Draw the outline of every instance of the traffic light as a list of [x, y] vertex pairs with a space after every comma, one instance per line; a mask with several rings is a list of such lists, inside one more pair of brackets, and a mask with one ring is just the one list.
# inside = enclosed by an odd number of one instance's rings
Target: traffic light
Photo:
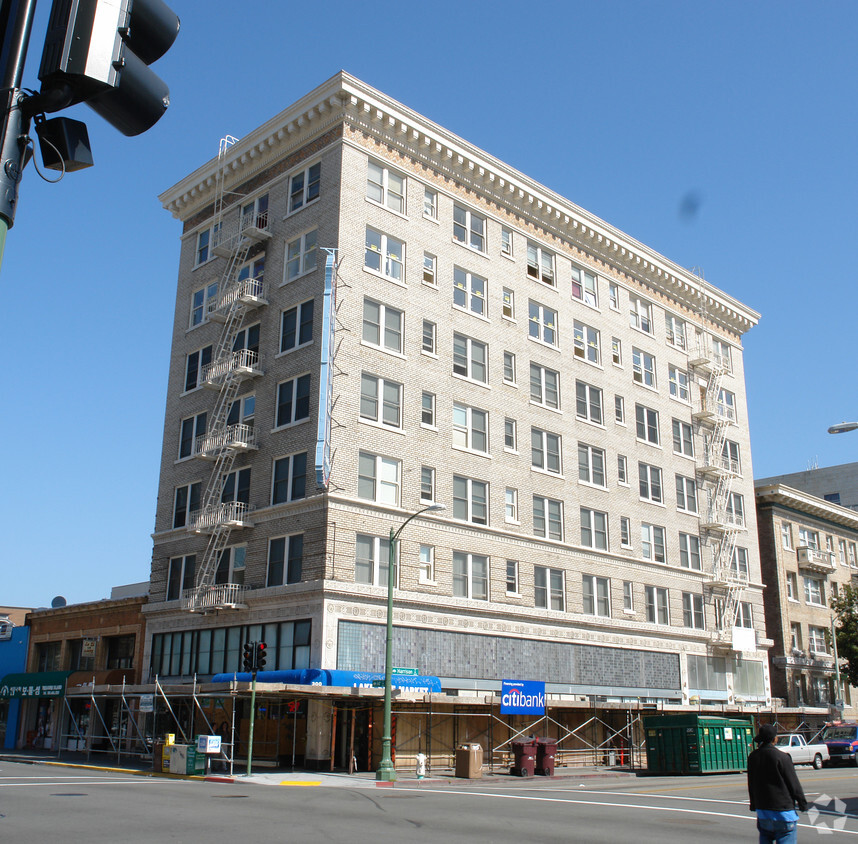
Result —
[[246, 642], [243, 647], [243, 667], [244, 671], [249, 672], [256, 670], [256, 663], [255, 659], [256, 655], [256, 642]]
[[151, 128], [165, 112], [169, 104], [169, 88], [148, 66], [166, 53], [175, 40], [179, 29], [179, 18], [160, 0], [53, 0], [39, 74], [43, 94], [65, 92], [65, 100], [54, 110], [83, 101], [126, 136], [137, 135]]
[[259, 670], [263, 670], [266, 663], [266, 642], [258, 642], [256, 648], [256, 668]]

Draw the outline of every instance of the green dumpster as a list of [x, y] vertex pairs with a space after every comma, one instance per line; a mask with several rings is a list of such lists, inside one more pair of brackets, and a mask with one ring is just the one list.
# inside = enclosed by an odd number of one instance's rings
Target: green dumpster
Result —
[[644, 719], [648, 771], [655, 774], [698, 774], [742, 771], [746, 769], [748, 755], [753, 749], [754, 728], [752, 720], [747, 718], [730, 718], [689, 713], [673, 715], [651, 716]]

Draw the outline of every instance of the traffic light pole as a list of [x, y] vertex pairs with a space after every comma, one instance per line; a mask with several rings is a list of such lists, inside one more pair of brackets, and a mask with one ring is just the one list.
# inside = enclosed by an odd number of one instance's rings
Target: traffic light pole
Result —
[[251, 776], [253, 742], [254, 732], [255, 708], [257, 670], [254, 668], [252, 672], [251, 703], [251, 707], [249, 723], [248, 746], [246, 776]]

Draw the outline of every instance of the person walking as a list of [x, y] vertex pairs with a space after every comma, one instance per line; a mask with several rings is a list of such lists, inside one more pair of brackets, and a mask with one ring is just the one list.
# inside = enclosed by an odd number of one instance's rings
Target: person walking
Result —
[[773, 743], [777, 735], [777, 728], [770, 724], [762, 724], [754, 741], [760, 746], [749, 754], [747, 771], [750, 802], [750, 810], [756, 812], [760, 844], [795, 844], [797, 840], [797, 827], [798, 815], [795, 808], [803, 812], [807, 810], [807, 802], [790, 756], [777, 749]]

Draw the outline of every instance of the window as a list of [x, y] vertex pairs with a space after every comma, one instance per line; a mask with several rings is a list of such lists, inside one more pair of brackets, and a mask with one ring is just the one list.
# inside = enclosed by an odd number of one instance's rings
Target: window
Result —
[[453, 475], [453, 518], [477, 524], [488, 525], [488, 483], [461, 476]]
[[270, 587], [297, 583], [301, 581], [304, 539], [303, 534], [294, 535], [275, 538], [269, 540], [268, 562], [266, 586]]
[[738, 547], [734, 547], [731, 563], [731, 571], [740, 574], [747, 578], [749, 571], [748, 548]]
[[590, 445], [578, 442], [578, 477], [581, 482], [601, 487], [606, 487], [605, 458], [604, 450]]
[[560, 501], [533, 495], [533, 523], [535, 535], [559, 541], [563, 541], [562, 508], [562, 502]]
[[[389, 571], [390, 543], [388, 538], [361, 534], [357, 534], [356, 539], [355, 574], [355, 582], [384, 586], [388, 585]], [[394, 563], [394, 582], [396, 582], [398, 565], [395, 558]], [[396, 548], [393, 554], [397, 554]]]
[[310, 410], [310, 375], [306, 374], [284, 382], [277, 387], [277, 403], [275, 419], [275, 427], [279, 428], [309, 418]]
[[192, 328], [197, 325], [201, 324], [208, 319], [209, 314], [216, 306], [218, 294], [218, 282], [213, 282], [193, 292], [192, 299], [189, 326]]
[[246, 545], [226, 547], [220, 554], [217, 568], [215, 572], [215, 584], [235, 583], [243, 586], [245, 579], [247, 549]]
[[725, 509], [728, 523], [740, 527], [744, 527], [744, 505], [743, 496], [738, 493], [732, 493], [727, 497]]
[[621, 548], [632, 548], [631, 538], [630, 519], [627, 517], [620, 517]]
[[673, 418], [672, 423], [673, 445], [673, 452], [679, 454], [690, 457], [694, 456], [692, 427], [689, 424]]
[[359, 455], [358, 476], [358, 498], [398, 506], [400, 493], [401, 464], [399, 460], [361, 451]]
[[737, 613], [735, 626], [749, 629], [753, 629], [753, 624], [752, 605], [748, 602], [739, 602], [737, 606]]
[[736, 405], [735, 394], [728, 390], [721, 388], [718, 394], [717, 405], [716, 409], [718, 416], [729, 421], [736, 422]]
[[488, 379], [487, 368], [487, 345], [455, 332], [453, 338], [453, 373], [486, 384]]
[[399, 354], [403, 354], [402, 328], [404, 316], [402, 311], [374, 302], [370, 299], [363, 299], [363, 341], [371, 346]]
[[509, 595], [515, 595], [519, 594], [519, 564], [517, 560], [506, 560], [506, 593]]
[[614, 396], [614, 421], [619, 425], [626, 425], [626, 400], [621, 396]]
[[518, 490], [514, 488], [508, 487], [505, 490], [505, 521], [509, 523], [519, 523], [518, 504]]
[[788, 600], [798, 601], [798, 589], [797, 574], [794, 572], [786, 572], [786, 582], [787, 596]]
[[135, 644], [136, 638], [134, 634], [128, 635], [107, 637], [107, 654], [105, 662], [105, 668], [109, 670], [133, 667]]
[[817, 550], [819, 549], [819, 536], [818, 532], [800, 526], [798, 531], [799, 539], [799, 547], [811, 548]]
[[594, 423], [599, 425], [603, 425], [602, 402], [602, 391], [598, 388], [581, 381], [576, 381], [576, 414], [577, 418]]
[[454, 207], [453, 222], [453, 239], [480, 252], [486, 252], [486, 218], [456, 203]]
[[305, 274], [315, 270], [317, 263], [317, 244], [318, 230], [312, 230], [293, 240], [288, 242], [286, 248], [286, 261], [284, 283], [288, 283]]
[[38, 671], [56, 671], [61, 669], [61, 654], [62, 642], [47, 642], [38, 644], [38, 663], [37, 667]]
[[613, 282], [609, 282], [609, 305], [611, 309], [619, 311], [620, 310], [619, 295], [619, 286]]
[[435, 547], [429, 545], [421, 544], [419, 550], [419, 562], [418, 579], [420, 583], [435, 583]]
[[682, 592], [683, 610], [683, 622], [685, 627], [702, 630], [705, 629], [704, 619], [703, 598], [701, 594]]
[[645, 523], [641, 524], [642, 555], [644, 559], [660, 563], [666, 563], [665, 542], [665, 532], [663, 527]]
[[716, 365], [729, 373], [731, 370], [731, 355], [730, 344], [717, 338], [712, 337], [713, 358]]
[[558, 475], [562, 473], [561, 462], [561, 439], [559, 435], [547, 432], [537, 428], [531, 428], [532, 468]]
[[454, 402], [453, 407], [453, 446], [482, 453], [488, 453], [488, 412]]
[[502, 315], [504, 319], [514, 320], [515, 316], [514, 299], [514, 292], [508, 288], [502, 288]]
[[233, 471], [224, 476], [224, 483], [221, 496], [221, 503], [238, 503], [249, 504], [250, 500], [250, 492], [251, 468], [244, 468], [244, 469]]
[[170, 559], [168, 570], [166, 600], [178, 600], [183, 592], [195, 588], [195, 571], [196, 555], [188, 555]]
[[532, 241], [528, 241], [527, 250], [527, 275], [531, 278], [551, 286], [555, 286], [554, 259], [554, 254]]
[[824, 583], [821, 579], [804, 576], [804, 585], [805, 599], [805, 603], [826, 606], [825, 595], [825, 588]]
[[782, 543], [784, 550], [793, 551], [792, 526], [789, 522], [782, 522], [781, 527], [781, 531]]
[[612, 337], [611, 345], [612, 355], [612, 362], [615, 366], [622, 367], [622, 348], [620, 338]]
[[488, 600], [488, 557], [486, 556], [453, 551], [453, 596], [477, 600]]
[[424, 319], [422, 327], [422, 340], [421, 351], [428, 354], [435, 355], [437, 354], [436, 338], [437, 328], [435, 323]]
[[431, 503], [435, 501], [435, 468], [423, 465], [421, 468], [421, 475], [420, 498], [421, 503]]
[[856, 543], [850, 541], [849, 546], [849, 561], [852, 568], [856, 567]]
[[179, 459], [187, 458], [192, 456], [197, 453], [197, 439], [206, 435], [207, 419], [207, 413], [204, 412], [182, 420], [180, 430]]
[[635, 405], [636, 414], [636, 435], [638, 439], [647, 442], [658, 445], [660, 441], [659, 434], [659, 423], [657, 411], [638, 404]]
[[617, 461], [618, 483], [629, 486], [627, 462], [627, 457], [624, 455], [617, 455]]
[[258, 354], [259, 350], [260, 324], [256, 324], [242, 329], [236, 333], [233, 344], [233, 351], [247, 350], [251, 352], [254, 360]]
[[633, 587], [633, 583], [629, 581], [625, 581], [623, 584], [623, 596], [624, 604], [623, 609], [627, 612], [634, 612]]
[[574, 266], [572, 268], [572, 294], [574, 298], [578, 299], [591, 306], [598, 307], [598, 298], [597, 281], [596, 276], [589, 272]]
[[686, 349], [686, 323], [682, 320], [670, 314], [665, 313], [666, 337], [668, 343], [682, 350]]
[[429, 219], [437, 220], [438, 214], [438, 196], [436, 191], [428, 187], [424, 187], [423, 216]]
[[435, 428], [436, 423], [436, 398], [435, 394], [423, 391], [421, 402], [421, 425]]
[[651, 334], [652, 330], [651, 305], [643, 300], [635, 296], [629, 296], [630, 312], [630, 325], [646, 333]]
[[361, 379], [360, 418], [386, 426], [398, 429], [402, 428], [402, 385], [393, 381], [368, 374], [362, 373]]
[[800, 651], [802, 646], [801, 625], [798, 623], [791, 623], [790, 640], [790, 646], [793, 651]]
[[307, 457], [306, 453], [299, 453], [287, 456], [275, 460], [273, 466], [272, 489], [272, 505], [303, 499], [306, 492], [306, 475]]
[[826, 640], [826, 628], [818, 626], [809, 625], [808, 632], [808, 649], [812, 652], [824, 654], [828, 654], [828, 648]]
[[551, 346], [557, 346], [557, 312], [530, 299], [529, 304], [529, 337]]
[[424, 252], [423, 265], [423, 283], [432, 286], [437, 286], [437, 257], [427, 252]]
[[405, 214], [406, 207], [405, 203], [406, 185], [405, 177], [393, 172], [388, 168], [369, 160], [367, 179], [367, 198], [400, 214]]
[[320, 197], [321, 162], [317, 162], [306, 169], [291, 176], [289, 192], [289, 213], [296, 211]]
[[690, 402], [689, 377], [687, 372], [669, 364], [668, 370], [669, 372], [669, 392], [671, 397], [687, 403]]
[[311, 343], [313, 338], [314, 300], [308, 300], [295, 307], [282, 311], [281, 319], [280, 353], [284, 353]]
[[186, 366], [184, 392], [190, 391], [202, 385], [204, 376], [205, 368], [210, 365], [212, 358], [212, 353], [213, 347], [209, 345], [197, 351], [188, 354], [186, 360]]
[[669, 625], [669, 614], [668, 591], [666, 588], [662, 588], [650, 586], [645, 586], [646, 615], [646, 620], [651, 623], [655, 623], [665, 625]]
[[574, 355], [579, 358], [595, 364], [600, 364], [599, 332], [591, 327], [575, 320], [573, 324]]
[[608, 550], [607, 514], [602, 512], [582, 507], [580, 511], [581, 527], [581, 544], [586, 547], [602, 550]]
[[197, 482], [192, 484], [176, 487], [174, 495], [174, 500], [173, 529], [188, 526], [190, 515], [200, 509], [201, 495], [201, 483]]
[[453, 303], [455, 307], [471, 312], [480, 316], [487, 316], [487, 294], [486, 290], [487, 280], [459, 267], [454, 267], [453, 296]]
[[646, 463], [639, 462], [639, 491], [641, 499], [657, 503], [663, 503], [662, 478], [661, 469]]
[[559, 384], [559, 373], [555, 371], [531, 362], [530, 369], [530, 398], [532, 403], [554, 409], [560, 409]]
[[501, 232], [501, 254], [509, 257], [513, 257], [513, 234], [511, 230], [505, 227], [502, 227]]
[[505, 418], [504, 425], [504, 446], [505, 450], [514, 452], [517, 451], [517, 425], [516, 420], [509, 418]]
[[693, 478], [685, 477], [677, 474], [675, 477], [677, 508], [680, 511], [697, 514], [698, 510], [696, 491], [696, 483]]
[[512, 352], [504, 351], [503, 364], [503, 376], [504, 382], [513, 385], [516, 383], [516, 365], [515, 356]]
[[840, 562], [841, 566], [848, 566], [847, 548], [846, 541], [842, 539], [838, 539], [839, 549], [839, 554]]
[[262, 230], [268, 229], [269, 216], [268, 212], [269, 204], [269, 197], [267, 193], [247, 203], [243, 204], [241, 208], [240, 227], [241, 232], [250, 227], [252, 227]]
[[213, 227], [206, 229], [198, 233], [195, 260], [195, 266], [198, 266], [208, 261], [212, 254], [209, 247], [216, 245], [220, 229], [220, 223]]
[[655, 367], [655, 358], [651, 355], [639, 349], [633, 347], [632, 351], [633, 377], [634, 381], [643, 385], [654, 388], [656, 386]]
[[404, 242], [368, 227], [366, 231], [365, 268], [397, 282], [404, 282]]
[[226, 421], [227, 426], [241, 425], [247, 428], [252, 428], [254, 424], [255, 406], [255, 397], [253, 394], [241, 397], [232, 402], [228, 411]]
[[534, 607], [563, 611], [565, 607], [565, 599], [563, 570], [534, 565]]
[[679, 541], [680, 565], [684, 568], [698, 571], [702, 571], [702, 566], [700, 550], [700, 541], [698, 536], [679, 532]]

